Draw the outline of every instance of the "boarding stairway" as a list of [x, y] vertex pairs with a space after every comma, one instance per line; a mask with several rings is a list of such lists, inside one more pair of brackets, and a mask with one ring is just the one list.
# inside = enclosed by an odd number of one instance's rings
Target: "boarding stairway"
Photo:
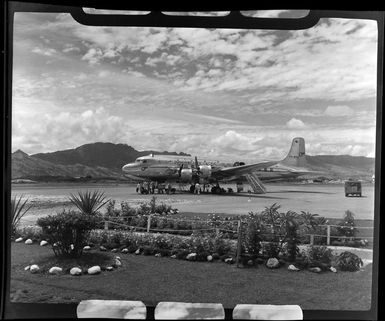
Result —
[[266, 193], [266, 189], [258, 177], [255, 173], [250, 173], [252, 174], [246, 174], [245, 176], [249, 184], [252, 188], [255, 194], [264, 194]]

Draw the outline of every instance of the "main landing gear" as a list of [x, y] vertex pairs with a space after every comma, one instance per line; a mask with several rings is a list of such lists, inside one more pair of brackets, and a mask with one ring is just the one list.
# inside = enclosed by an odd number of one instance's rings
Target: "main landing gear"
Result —
[[226, 190], [225, 189], [220, 187], [219, 184], [216, 185], [211, 188], [211, 193], [214, 194], [222, 194], [226, 193]]
[[[203, 185], [203, 189], [202, 190], [200, 185], [198, 186], [192, 184], [189, 189], [190, 193], [195, 194], [200, 194], [200, 192], [204, 193], [208, 192], [207, 191], [211, 191], [212, 194], [222, 194], [226, 193], [226, 191], [225, 189], [220, 187], [219, 184], [216, 185], [210, 188], [212, 189], [210, 190], [209, 187], [208, 185]], [[198, 190], [199, 188], [199, 192]]]

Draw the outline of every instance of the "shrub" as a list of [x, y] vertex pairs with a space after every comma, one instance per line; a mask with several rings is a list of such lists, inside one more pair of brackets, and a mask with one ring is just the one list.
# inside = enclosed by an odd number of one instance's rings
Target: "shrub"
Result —
[[296, 267], [302, 269], [308, 267], [309, 263], [307, 256], [308, 255], [304, 252], [300, 252], [296, 257], [295, 264]]
[[207, 261], [207, 257], [210, 253], [206, 251], [201, 251], [199, 252], [198, 252], [196, 257], [196, 261], [201, 261], [199, 262], [206, 261]]
[[94, 229], [100, 219], [98, 215], [89, 215], [73, 211], [66, 212], [65, 209], [63, 212], [56, 215], [50, 215], [46, 217], [39, 218], [37, 221], [38, 226], [42, 227], [43, 236], [51, 245], [56, 256], [73, 257], [77, 257], [82, 254], [82, 250], [86, 243], [88, 237], [91, 230]]
[[356, 254], [346, 251], [340, 254], [337, 258], [337, 267], [343, 271], [358, 271], [363, 264], [363, 262], [360, 257], [359, 258]]
[[170, 250], [164, 249], [155, 249], [156, 254], [157, 253], [160, 253], [162, 257], [170, 256], [171, 252]]
[[299, 239], [298, 232], [299, 225], [295, 219], [290, 219], [286, 221], [286, 225], [287, 245], [287, 258], [289, 262], [294, 262], [296, 258], [296, 257], [299, 253], [299, 250], [298, 245], [300, 241]]
[[173, 246], [172, 242], [169, 241], [172, 240], [168, 237], [163, 235], [158, 235], [152, 240], [152, 244], [155, 248], [160, 249], [166, 249], [168, 250], [172, 248]]
[[355, 224], [354, 213], [349, 210], [347, 210], [343, 219], [338, 225], [337, 229], [339, 234], [346, 237], [355, 237], [357, 233], [357, 229], [355, 228]]
[[128, 218], [132, 216], [135, 216], [137, 211], [136, 210], [135, 208], [130, 206], [128, 202], [123, 202], [125, 201], [121, 202], [121, 207], [120, 216], [124, 218]]
[[334, 257], [332, 250], [325, 246], [310, 246], [307, 256], [307, 262], [310, 267], [319, 267], [324, 270], [325, 270], [331, 266], [331, 263]]
[[155, 209], [155, 213], [163, 214], [164, 213], [166, 214], [173, 213], [172, 208], [171, 206], [164, 203], [159, 204], [161, 205], [156, 205]]
[[123, 238], [123, 233], [119, 232], [115, 233], [111, 236], [109, 241], [114, 244], [117, 244], [118, 246], [118, 247], [122, 244]]
[[14, 236], [17, 237], [21, 237], [25, 239], [30, 239], [34, 241], [35, 242], [41, 240], [42, 240], [42, 230], [40, 227], [36, 226], [24, 226], [26, 227], [18, 228], [17, 228], [15, 233]]
[[78, 191], [77, 195], [71, 193], [69, 199], [82, 213], [89, 215], [95, 215], [99, 209], [109, 201], [105, 197], [104, 192], [98, 191], [92, 191], [94, 192], [89, 191], [81, 192], [83, 191]]
[[117, 209], [115, 209], [115, 205], [116, 201], [114, 200], [109, 200], [106, 207], [106, 215], [110, 217], [118, 217], [120, 214], [122, 212]]
[[281, 250], [279, 243], [275, 242], [268, 242], [262, 245], [262, 255], [266, 258], [278, 258], [279, 254]]
[[212, 241], [212, 247], [211, 252], [218, 254], [219, 256], [230, 253], [232, 249], [232, 248], [231, 244], [229, 240], [224, 238], [220, 235], [215, 237], [214, 237]]
[[186, 259], [187, 255], [191, 252], [187, 250], [178, 250], [175, 255], [176, 255], [176, 258], [179, 259]]
[[300, 227], [307, 226], [307, 221], [304, 217], [304, 215], [299, 215], [295, 212], [291, 211], [284, 213], [280, 213], [279, 210], [280, 206], [274, 203], [271, 207], [267, 207], [260, 214], [262, 221], [265, 226], [270, 228], [269, 232], [265, 231], [265, 234], [270, 236], [266, 238], [270, 243], [267, 250], [267, 254], [271, 257], [275, 257], [277, 258], [282, 249], [283, 244], [287, 242], [287, 249], [290, 260], [295, 260], [295, 257], [298, 252], [297, 245], [299, 242], [298, 231]]
[[261, 249], [261, 243], [262, 239], [261, 234], [262, 225], [260, 220], [258, 216], [252, 216], [250, 213], [248, 219], [246, 223], [247, 224], [245, 229], [243, 241], [243, 247], [246, 252], [251, 255], [258, 256]]
[[11, 232], [11, 236], [15, 236], [16, 230], [20, 222], [21, 218], [23, 218], [31, 208], [33, 204], [28, 204], [28, 199], [22, 200], [24, 195], [20, 195], [18, 199], [15, 195], [11, 200], [11, 228], [12, 228]]
[[245, 267], [251, 267], [256, 266], [256, 258], [254, 257], [245, 256], [241, 256], [240, 259], [241, 264]]
[[220, 255], [218, 253], [214, 253], [212, 254], [213, 260], [219, 260], [220, 259]]
[[153, 255], [155, 254], [155, 250], [150, 246], [145, 246], [141, 249], [143, 250], [143, 255]]

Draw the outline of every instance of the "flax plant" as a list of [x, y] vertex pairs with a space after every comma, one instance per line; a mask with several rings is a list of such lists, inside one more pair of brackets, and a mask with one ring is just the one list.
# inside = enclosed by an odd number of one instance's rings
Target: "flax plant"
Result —
[[89, 215], [95, 215], [99, 209], [110, 201], [110, 199], [106, 199], [104, 192], [96, 190], [92, 192], [90, 191], [84, 191], [86, 192], [78, 191], [76, 195], [71, 193], [69, 199], [82, 213]]
[[23, 199], [23, 195], [21, 195], [17, 198], [15, 195], [11, 200], [11, 207], [12, 227], [12, 235], [16, 234], [16, 229], [20, 222], [21, 218], [23, 218], [26, 214], [31, 208], [33, 204], [28, 204], [28, 198], [24, 200]]

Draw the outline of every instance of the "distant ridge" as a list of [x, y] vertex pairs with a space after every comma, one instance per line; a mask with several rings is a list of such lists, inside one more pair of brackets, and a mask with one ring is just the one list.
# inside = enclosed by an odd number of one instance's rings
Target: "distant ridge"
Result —
[[[71, 149], [47, 153], [41, 153], [29, 155], [19, 149], [12, 154], [12, 179], [23, 179], [40, 180], [45, 179], [59, 180], [83, 177], [96, 178], [124, 179], [121, 169], [124, 164], [132, 162], [138, 157], [150, 154], [150, 153], [171, 155], [192, 156], [185, 153], [151, 151], [138, 151], [132, 147], [126, 144], [117, 144], [101, 142], [87, 144]], [[342, 179], [353, 178], [370, 179], [374, 173], [375, 163], [375, 159], [361, 156], [339, 155], [316, 155], [314, 156], [306, 155], [306, 166], [311, 170], [327, 172], [326, 176], [332, 179]]]
[[115, 170], [120, 170], [124, 164], [135, 161], [136, 158], [152, 153], [156, 154], [181, 155], [190, 156], [189, 154], [172, 152], [146, 151], [138, 151], [126, 144], [118, 144], [99, 142], [91, 144], [86, 144], [73, 149], [66, 150], [49, 153], [40, 153], [32, 155], [33, 157], [52, 162], [57, 164], [68, 165], [80, 164], [93, 167], [96, 166], [100, 166]]
[[343, 165], [349, 167], [358, 167], [372, 169], [375, 163], [375, 159], [362, 156], [340, 155], [322, 155], [312, 156], [306, 155], [306, 160], [310, 165], [323, 166], [326, 164], [330, 164], [339, 166]]
[[12, 170], [12, 179], [27, 179], [39, 181], [42, 180], [69, 180], [77, 178], [95, 177], [102, 178], [119, 179], [121, 176], [121, 172], [116, 170], [116, 171], [103, 167], [99, 166], [92, 167], [81, 164], [68, 165], [58, 164], [49, 161], [43, 160], [33, 156], [30, 156], [22, 151], [18, 150], [12, 154], [12, 162], [11, 166]]

